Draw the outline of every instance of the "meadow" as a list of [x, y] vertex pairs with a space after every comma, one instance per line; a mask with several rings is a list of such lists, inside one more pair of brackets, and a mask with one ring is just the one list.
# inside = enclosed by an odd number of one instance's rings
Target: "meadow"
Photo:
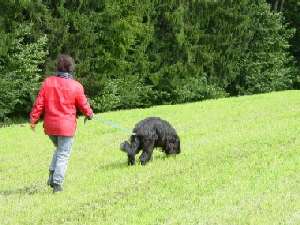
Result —
[[[300, 91], [286, 91], [257, 95], [229, 98], [178, 105], [157, 106], [146, 109], [125, 110], [99, 114], [91, 121], [84, 125], [82, 117], [78, 121], [78, 127], [65, 181], [64, 192], [55, 195], [46, 184], [50, 159], [54, 149], [48, 137], [44, 135], [41, 122], [35, 132], [30, 131], [28, 124], [17, 124], [0, 129], [0, 225], [67, 224], [73, 225], [92, 224], [134, 225], [136, 224], [203, 225], [279, 225], [300, 224]], [[119, 150], [119, 144], [130, 136], [129, 132], [109, 126], [102, 121], [112, 121], [122, 127], [131, 130], [135, 123], [148, 116], [158, 116], [169, 121], [177, 130], [181, 138], [182, 153], [174, 158], [166, 158], [159, 150], [154, 151], [154, 159], [145, 166], [139, 165], [128, 167], [126, 155]]]

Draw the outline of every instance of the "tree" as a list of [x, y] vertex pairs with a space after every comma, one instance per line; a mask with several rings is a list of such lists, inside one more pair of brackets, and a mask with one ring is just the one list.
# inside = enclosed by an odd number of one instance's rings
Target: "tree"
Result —
[[[47, 76], [55, 73], [55, 61], [58, 53], [68, 53], [76, 59], [76, 78], [82, 82], [96, 112], [135, 107], [146, 107], [156, 104], [173, 104], [231, 95], [251, 94], [292, 88], [292, 84], [296, 87], [300, 79], [294, 71], [295, 66], [289, 51], [289, 41], [293, 33], [292, 27], [298, 27], [298, 8], [293, 8], [289, 1], [271, 1], [278, 12], [271, 11], [271, 7], [263, 0], [218, 1], [208, 0], [188, 0], [184, 1], [172, 0], [122, 0], [118, 1], [104, 0], [77, 1], [65, 0], [36, 0], [32, 1], [20, 0], [18, 4], [14, 1], [2, 1], [0, 9], [0, 49], [0, 85], [2, 101], [1, 109], [2, 117], [18, 113], [27, 114], [32, 101], [32, 94], [36, 92], [40, 82]], [[299, 57], [297, 32], [292, 42], [294, 57]], [[287, 25], [283, 19], [282, 14], [292, 22]]]
[[46, 49], [47, 39], [44, 35], [35, 40], [30, 35], [31, 29], [31, 25], [21, 25], [14, 33], [6, 34], [0, 34], [0, 35], [8, 44], [6, 55], [0, 54], [0, 120], [4, 120], [9, 115], [25, 115], [30, 110], [36, 94], [40, 85], [40, 75], [41, 69], [39, 68], [44, 62], [47, 53]]

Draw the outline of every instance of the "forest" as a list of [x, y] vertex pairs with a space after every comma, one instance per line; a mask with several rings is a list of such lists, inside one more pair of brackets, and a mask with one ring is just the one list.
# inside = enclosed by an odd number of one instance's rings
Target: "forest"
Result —
[[55, 65], [57, 56], [62, 53], [69, 54], [75, 59], [76, 65], [75, 78], [82, 83], [91, 105], [95, 112], [101, 112], [133, 108], [142, 108], [164, 104], [177, 104], [230, 96], [247, 95], [292, 89], [300, 89], [300, 0], [239, 0], [117, 0], [0, 0], [0, 121], [4, 122], [16, 117], [27, 117], [42, 82], [46, 77], [56, 73]]

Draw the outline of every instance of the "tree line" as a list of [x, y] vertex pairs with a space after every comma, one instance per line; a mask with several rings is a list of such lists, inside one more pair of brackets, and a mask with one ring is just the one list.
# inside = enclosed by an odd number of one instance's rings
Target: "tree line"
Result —
[[299, 67], [300, 57], [299, 41], [300, 37], [300, 5], [297, 0], [284, 1], [246, 0], [235, 1], [229, 0], [216, 1], [210, 0], [74, 0], [9, 0], [0, 2], [0, 120], [15, 116], [27, 116], [42, 81], [48, 75], [55, 74], [55, 61], [58, 53], [66, 53], [75, 58], [76, 64], [75, 76], [84, 86], [95, 112], [100, 112], [128, 108], [147, 107], [160, 104], [174, 104], [228, 96], [251, 94], [290, 89], [298, 89], [300, 85]]

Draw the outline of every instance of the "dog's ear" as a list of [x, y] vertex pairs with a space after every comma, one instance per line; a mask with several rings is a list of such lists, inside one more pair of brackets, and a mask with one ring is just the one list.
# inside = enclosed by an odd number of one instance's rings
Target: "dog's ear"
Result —
[[172, 138], [167, 138], [166, 142], [165, 153], [168, 155], [173, 153], [173, 150], [174, 144], [172, 140]]
[[179, 154], [180, 152], [180, 140], [178, 136], [174, 136], [170, 137], [170, 138], [166, 140], [166, 153], [169, 154]]

